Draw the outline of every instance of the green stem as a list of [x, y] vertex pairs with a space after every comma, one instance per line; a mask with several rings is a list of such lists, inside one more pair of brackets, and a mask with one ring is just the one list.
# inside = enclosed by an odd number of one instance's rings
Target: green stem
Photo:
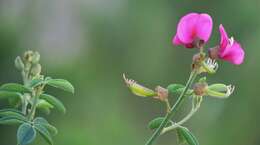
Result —
[[196, 71], [192, 71], [189, 78], [183, 91], [180, 95], [178, 99], [174, 105], [172, 106], [171, 110], [165, 117], [165, 118], [159, 127], [153, 134], [146, 143], [145, 145], [152, 145], [154, 142], [160, 135], [162, 131], [169, 121], [173, 116], [176, 111], [179, 107], [183, 101], [185, 97], [185, 95], [191, 85], [195, 79], [198, 73]]
[[[28, 103], [25, 97], [27, 96], [25, 96], [27, 94], [24, 94], [24, 95], [22, 98], [22, 104], [21, 102], [22, 108], [22, 112], [25, 116], [27, 112], [27, 107]], [[27, 86], [28, 84], [28, 80], [26, 76], [27, 76], [25, 71], [23, 69], [21, 73], [22, 77], [24, 86]]]
[[173, 130], [177, 128], [181, 125], [187, 121], [198, 111], [199, 107], [199, 106], [194, 107], [196, 108], [192, 108], [192, 109], [186, 117], [185, 117], [180, 121], [176, 123], [175, 123], [171, 126], [167, 127], [162, 130], [161, 135], [169, 131]]
[[30, 112], [29, 116], [28, 114], [28, 119], [31, 120], [34, 118], [36, 110], [39, 97], [42, 92], [43, 86], [38, 88], [35, 90], [36, 91], [32, 93], [33, 101], [32, 106]]

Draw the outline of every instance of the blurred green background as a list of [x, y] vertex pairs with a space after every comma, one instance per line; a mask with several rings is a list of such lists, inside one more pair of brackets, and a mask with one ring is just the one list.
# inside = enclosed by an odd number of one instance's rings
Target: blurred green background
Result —
[[[194, 133], [202, 145], [260, 145], [260, 139], [259, 113], [260, 107], [259, 87], [260, 61], [260, 0], [254, 0], [170, 0], [162, 0], [158, 1], [144, 0], [48, 0], [41, 1], [29, 0], [0, 0], [0, 7], [0, 83], [13, 82], [21, 82], [20, 76], [13, 66], [13, 60], [27, 49], [38, 50], [41, 54], [41, 61], [43, 65], [43, 74], [57, 78], [66, 78], [74, 84], [76, 91], [74, 96], [60, 91], [49, 89], [52, 94], [63, 100], [68, 110], [65, 116], [54, 110], [48, 118], [49, 122], [57, 126], [59, 133], [54, 139], [56, 145], [143, 145], [152, 132], [147, 128], [147, 123], [155, 117], [162, 116], [165, 109], [162, 103], [151, 99], [141, 98], [135, 96], [126, 88], [122, 78], [124, 71], [130, 77], [147, 86], [153, 88], [157, 85], [166, 86], [171, 83], [185, 83], [188, 76], [191, 58], [195, 51], [172, 46], [171, 40], [176, 31], [176, 25], [181, 16], [189, 12], [204, 12], [210, 14], [214, 20], [214, 31], [207, 47], [215, 46], [219, 40], [218, 26], [221, 22], [230, 34], [240, 41], [246, 52], [245, 62], [240, 66], [234, 66], [225, 62], [220, 62], [220, 67], [217, 74], [207, 78], [212, 83], [217, 82], [236, 85], [235, 93], [229, 99], [223, 100], [211, 98], [205, 98], [200, 111], [186, 124]], [[0, 126], [0, 145], [16, 145], [16, 127], [8, 126]], [[174, 131], [159, 138], [157, 145], [177, 145]], [[181, 112], [188, 111], [182, 108], [173, 120], [181, 119]], [[45, 145], [40, 137], [35, 141], [34, 145]], [[0, 107], [6, 106], [7, 102], [1, 100]]]

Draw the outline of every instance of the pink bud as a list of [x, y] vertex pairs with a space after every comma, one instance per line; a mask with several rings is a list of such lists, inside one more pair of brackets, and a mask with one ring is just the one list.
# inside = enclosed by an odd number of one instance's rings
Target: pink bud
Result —
[[187, 48], [191, 48], [195, 47], [196, 43], [201, 41], [204, 43], [206, 43], [209, 39], [212, 31], [213, 23], [212, 18], [207, 14], [190, 13], [182, 17], [178, 24], [177, 28], [177, 32], [172, 41], [174, 45], [183, 45]]
[[238, 42], [237, 42], [232, 38], [234, 37], [229, 38], [228, 35], [225, 30], [222, 24], [219, 26], [220, 36], [221, 38], [219, 46], [218, 56], [219, 58], [227, 61], [236, 65], [240, 65], [244, 60], [244, 56], [245, 54], [243, 49]]

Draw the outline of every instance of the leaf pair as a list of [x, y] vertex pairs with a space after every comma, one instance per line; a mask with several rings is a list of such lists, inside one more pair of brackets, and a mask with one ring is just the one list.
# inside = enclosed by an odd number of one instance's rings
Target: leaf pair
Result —
[[49, 77], [48, 78], [47, 76], [45, 80], [39, 79], [33, 79], [30, 83], [30, 87], [36, 87], [42, 84], [46, 84], [53, 87], [64, 90], [65, 91], [72, 93], [74, 93], [74, 89], [75, 90], [72, 84], [68, 81], [64, 79], [53, 79]]
[[[177, 136], [178, 140], [178, 143], [181, 144], [187, 143], [189, 145], [199, 145], [198, 141], [197, 140], [193, 134], [186, 128], [181, 126], [178, 126], [176, 129]], [[164, 119], [164, 117], [160, 117], [156, 118], [149, 122], [148, 127], [153, 130], [159, 128], [159, 127], [163, 121]], [[174, 123], [168, 122], [166, 126], [167, 127], [173, 124]]]
[[14, 109], [2, 109], [4, 110], [0, 110], [0, 124], [8, 124], [6, 125], [20, 124], [26, 122], [27, 122], [27, 118], [19, 111]]
[[51, 132], [53, 135], [57, 134], [57, 129], [48, 123], [44, 118], [38, 117], [34, 119], [33, 123], [23, 123], [18, 129], [17, 133], [17, 137], [18, 145], [26, 145], [32, 143], [36, 137], [37, 131], [45, 140], [49, 145], [53, 145], [53, 141], [52, 139]]

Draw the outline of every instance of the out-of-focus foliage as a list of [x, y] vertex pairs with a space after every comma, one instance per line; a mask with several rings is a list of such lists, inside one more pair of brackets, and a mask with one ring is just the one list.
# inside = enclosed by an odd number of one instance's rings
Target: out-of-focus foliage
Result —
[[[125, 86], [121, 75], [125, 72], [148, 87], [158, 85], [165, 86], [172, 83], [183, 83], [184, 79], [188, 76], [190, 60], [195, 50], [185, 51], [180, 47], [172, 47], [171, 38], [175, 34], [177, 22], [181, 16], [192, 11], [209, 13], [214, 19], [214, 34], [208, 48], [219, 41], [217, 28], [221, 21], [229, 33], [233, 35], [242, 45], [247, 53], [244, 64], [238, 67], [221, 62], [218, 74], [209, 79], [208, 82], [219, 82], [219, 78], [223, 79], [223, 83], [229, 82], [236, 86], [236, 91], [229, 99], [225, 100], [210, 98], [204, 101], [199, 111], [187, 124], [202, 145], [259, 145], [260, 141], [258, 133], [260, 129], [259, 122], [260, 99], [258, 93], [260, 66], [259, 68], [260, 57], [260, 21], [259, 14], [260, 0], [229, 0], [199, 0], [173, 1], [163, 0], [159, 1], [139, 0], [49, 0], [41, 1], [1, 0], [0, 5], [0, 63], [1, 67], [0, 78], [1, 84], [9, 82], [16, 82], [19, 78], [18, 72], [14, 71], [12, 60], [26, 49], [35, 49], [41, 53], [44, 68], [43, 73], [55, 77], [66, 78], [72, 82], [77, 90], [74, 96], [64, 93], [55, 91], [51, 87], [47, 90], [55, 96], [63, 96], [64, 105], [68, 108], [66, 117], [54, 111], [49, 117], [49, 121], [56, 125], [60, 132], [54, 139], [55, 145], [128, 145], [143, 144], [152, 133], [145, 125], [155, 116], [161, 116], [165, 110], [161, 110], [161, 104], [148, 98], [141, 98], [133, 96]], [[0, 126], [1, 144], [15, 144], [15, 127], [7, 126]], [[175, 143], [174, 133], [169, 133], [159, 139], [157, 144], [171, 145]], [[7, 107], [7, 102], [0, 102], [0, 108]], [[40, 137], [34, 144], [43, 145]], [[176, 113], [175, 120], [180, 119], [180, 115]]]

